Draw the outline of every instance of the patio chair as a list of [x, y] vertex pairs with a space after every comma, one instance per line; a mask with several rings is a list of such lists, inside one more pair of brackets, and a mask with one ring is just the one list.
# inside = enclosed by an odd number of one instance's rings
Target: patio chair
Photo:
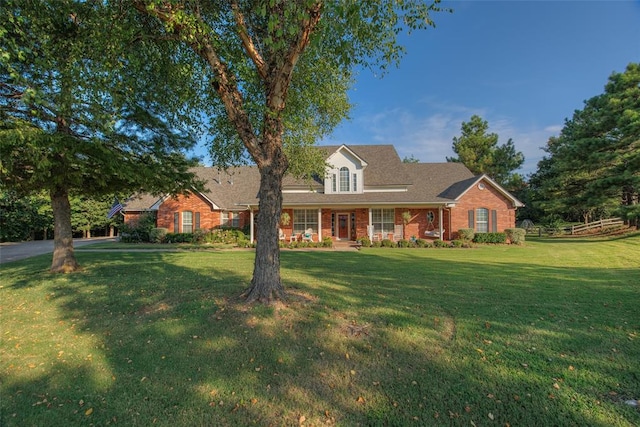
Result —
[[303, 233], [302, 234], [302, 241], [312, 242], [313, 240], [313, 229], [309, 228]]
[[279, 233], [279, 240], [282, 241], [286, 241], [286, 236], [281, 228], [278, 229]]

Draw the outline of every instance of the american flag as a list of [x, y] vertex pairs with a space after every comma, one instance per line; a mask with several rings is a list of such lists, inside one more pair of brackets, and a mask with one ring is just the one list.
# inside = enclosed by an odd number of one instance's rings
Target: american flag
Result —
[[123, 205], [118, 201], [117, 197], [114, 197], [114, 202], [110, 210], [107, 215], [108, 220], [109, 219], [111, 218], [123, 209]]

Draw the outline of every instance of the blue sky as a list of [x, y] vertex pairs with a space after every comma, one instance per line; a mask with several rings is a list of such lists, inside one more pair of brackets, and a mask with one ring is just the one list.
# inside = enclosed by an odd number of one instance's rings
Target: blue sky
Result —
[[453, 156], [452, 138], [460, 135], [461, 123], [476, 113], [489, 123], [489, 131], [499, 135], [499, 145], [512, 138], [516, 148], [525, 154], [525, 164], [519, 172], [525, 175], [535, 171], [548, 138], [559, 133], [566, 119], [584, 106], [584, 101], [602, 93], [611, 72], [623, 72], [629, 62], [640, 62], [640, 1], [444, 1], [443, 6], [452, 8], [455, 12], [434, 14], [436, 28], [401, 36], [407, 52], [398, 69], [393, 68], [381, 80], [367, 70], [359, 74], [349, 97], [354, 104], [350, 120], [345, 121], [320, 144], [394, 144], [401, 158], [412, 155], [423, 162], [445, 162], [447, 156]]

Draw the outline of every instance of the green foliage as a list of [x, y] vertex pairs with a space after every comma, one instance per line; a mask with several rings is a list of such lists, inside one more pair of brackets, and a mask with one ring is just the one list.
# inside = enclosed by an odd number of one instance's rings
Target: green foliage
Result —
[[511, 138], [505, 144], [498, 146], [498, 135], [494, 133], [488, 134], [488, 122], [474, 114], [468, 122], [463, 122], [461, 128], [462, 136], [453, 138], [453, 150], [458, 157], [447, 157], [447, 162], [461, 162], [475, 174], [486, 174], [508, 189], [522, 186], [523, 178], [513, 172], [522, 166], [524, 162], [524, 155], [520, 152], [516, 152], [514, 143]]
[[381, 246], [391, 248], [396, 246], [395, 242], [393, 240], [389, 239], [383, 239], [381, 243]]
[[333, 242], [332, 238], [327, 236], [328, 237], [324, 237], [322, 241], [322, 247], [327, 248], [332, 248], [333, 246]]
[[36, 238], [51, 238], [49, 231], [53, 231], [53, 221], [51, 208], [51, 204], [46, 195], [39, 193], [29, 197], [19, 196], [15, 191], [0, 191], [0, 241], [19, 241], [28, 240]]
[[512, 244], [520, 245], [524, 244], [526, 236], [527, 230], [520, 228], [508, 228], [510, 229], [505, 229], [505, 233], [507, 238], [510, 242]]
[[469, 242], [463, 240], [457, 239], [450, 241], [450, 247], [455, 248], [462, 248], [467, 246]]
[[153, 228], [149, 233], [149, 241], [152, 243], [164, 243], [166, 239], [166, 237], [168, 233], [168, 229], [166, 228]]
[[506, 239], [507, 237], [506, 233], [500, 232], [494, 232], [492, 233], [476, 233], [473, 240], [474, 243], [497, 244], [501, 244], [506, 243]]
[[459, 229], [458, 232], [459, 237], [462, 241], [469, 242], [473, 241], [475, 234], [475, 233], [474, 229], [470, 228], [462, 228], [464, 229]]
[[415, 240], [415, 245], [419, 248], [427, 248], [432, 247], [432, 244], [428, 241], [425, 239], [420, 239], [420, 238]]
[[371, 245], [371, 240], [366, 236], [363, 237], [359, 239], [360, 244], [364, 247], [370, 247]]
[[141, 215], [138, 221], [133, 224], [123, 224], [121, 232], [121, 241], [124, 243], [147, 243], [151, 241], [150, 237], [152, 230], [156, 228], [156, 218], [155, 213], [146, 213]]
[[440, 240], [439, 239], [432, 242], [434, 248], [442, 248], [449, 247], [449, 245], [446, 241]]
[[620, 215], [637, 224], [640, 196], [640, 104], [640, 64], [631, 62], [623, 73], [613, 73], [605, 87], [605, 92], [586, 101], [583, 109], [575, 112], [571, 120], [567, 120], [559, 136], [550, 138], [545, 149], [547, 155], [539, 162], [537, 171], [530, 179], [533, 204], [547, 215], [555, 214], [566, 220], [588, 222], [608, 217], [613, 214]]
[[402, 239], [397, 242], [397, 246], [400, 248], [407, 248], [414, 247], [414, 243], [413, 242], [409, 240]]

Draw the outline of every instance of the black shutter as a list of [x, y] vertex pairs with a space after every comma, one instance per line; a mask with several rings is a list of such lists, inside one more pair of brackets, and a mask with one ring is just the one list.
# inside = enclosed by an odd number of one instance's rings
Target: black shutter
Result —
[[475, 229], [474, 212], [473, 210], [468, 210], [468, 228], [473, 229]]
[[200, 212], [196, 212], [195, 215], [195, 230], [199, 230], [200, 228]]
[[491, 232], [497, 232], [497, 212], [496, 210], [492, 210], [491, 213]]
[[174, 215], [174, 233], [179, 233], [179, 215], [181, 215], [177, 212], [175, 212]]

